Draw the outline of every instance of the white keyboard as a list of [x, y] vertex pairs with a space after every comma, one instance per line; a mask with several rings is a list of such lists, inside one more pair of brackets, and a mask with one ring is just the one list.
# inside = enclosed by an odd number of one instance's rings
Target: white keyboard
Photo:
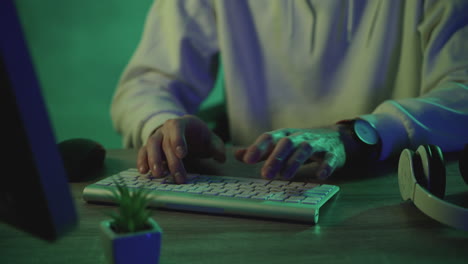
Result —
[[85, 187], [83, 191], [83, 198], [88, 202], [113, 203], [109, 196], [115, 187], [114, 180], [131, 188], [142, 188], [149, 189], [149, 194], [151, 198], [150, 207], [219, 214], [278, 219], [306, 222], [313, 224], [318, 222], [319, 208], [323, 205], [339, 191], [339, 186], [332, 185], [278, 180], [268, 180], [253, 178], [234, 177], [192, 174], [187, 174], [187, 184], [176, 184], [172, 182], [172, 177], [158, 178], [140, 174], [137, 170], [132, 168], [108, 177]]

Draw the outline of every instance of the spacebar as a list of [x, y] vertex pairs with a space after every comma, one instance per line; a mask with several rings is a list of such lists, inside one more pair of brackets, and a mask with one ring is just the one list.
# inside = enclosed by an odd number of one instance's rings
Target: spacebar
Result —
[[289, 203], [251, 199], [213, 196], [207, 196], [194, 194], [163, 192], [154, 192], [149, 206], [178, 210], [191, 211], [218, 214], [235, 215], [251, 216], [267, 218], [283, 219], [313, 223], [318, 222], [318, 208], [293, 203]]

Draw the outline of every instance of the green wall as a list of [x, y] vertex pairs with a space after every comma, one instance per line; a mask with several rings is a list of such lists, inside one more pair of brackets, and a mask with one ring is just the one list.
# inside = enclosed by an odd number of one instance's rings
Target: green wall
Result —
[[[100, 142], [107, 148], [121, 148], [121, 138], [113, 129], [110, 119], [109, 108], [110, 101], [119, 77], [137, 45], [141, 35], [144, 21], [152, 0], [125, 1], [121, 0], [87, 0], [75, 1], [53, 0], [16, 0], [17, 4], [29, 46], [47, 105], [57, 141], [80, 137], [89, 138]], [[223, 100], [220, 88], [218, 84], [215, 90], [202, 107], [204, 109]]]

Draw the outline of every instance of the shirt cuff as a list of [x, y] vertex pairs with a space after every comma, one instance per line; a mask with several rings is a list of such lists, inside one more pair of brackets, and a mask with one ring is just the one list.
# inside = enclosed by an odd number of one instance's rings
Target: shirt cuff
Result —
[[371, 124], [377, 131], [380, 137], [382, 145], [381, 146], [381, 151], [379, 157], [380, 160], [384, 160], [395, 154], [399, 153], [404, 148], [409, 145], [408, 136], [406, 129], [400, 121], [400, 120], [395, 117], [388, 114], [381, 113], [371, 114], [359, 116], [361, 118], [365, 120]]

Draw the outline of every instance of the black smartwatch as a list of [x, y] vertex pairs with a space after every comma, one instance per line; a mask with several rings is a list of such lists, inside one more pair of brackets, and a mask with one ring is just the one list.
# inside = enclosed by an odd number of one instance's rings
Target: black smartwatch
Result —
[[381, 141], [378, 133], [376, 129], [370, 123], [363, 119], [357, 118], [358, 119], [344, 120], [337, 123], [338, 124], [346, 125], [351, 135], [355, 141], [358, 145], [357, 147], [360, 154], [358, 158], [353, 158], [353, 160], [368, 161], [374, 161], [378, 160], [380, 154], [381, 148]]

